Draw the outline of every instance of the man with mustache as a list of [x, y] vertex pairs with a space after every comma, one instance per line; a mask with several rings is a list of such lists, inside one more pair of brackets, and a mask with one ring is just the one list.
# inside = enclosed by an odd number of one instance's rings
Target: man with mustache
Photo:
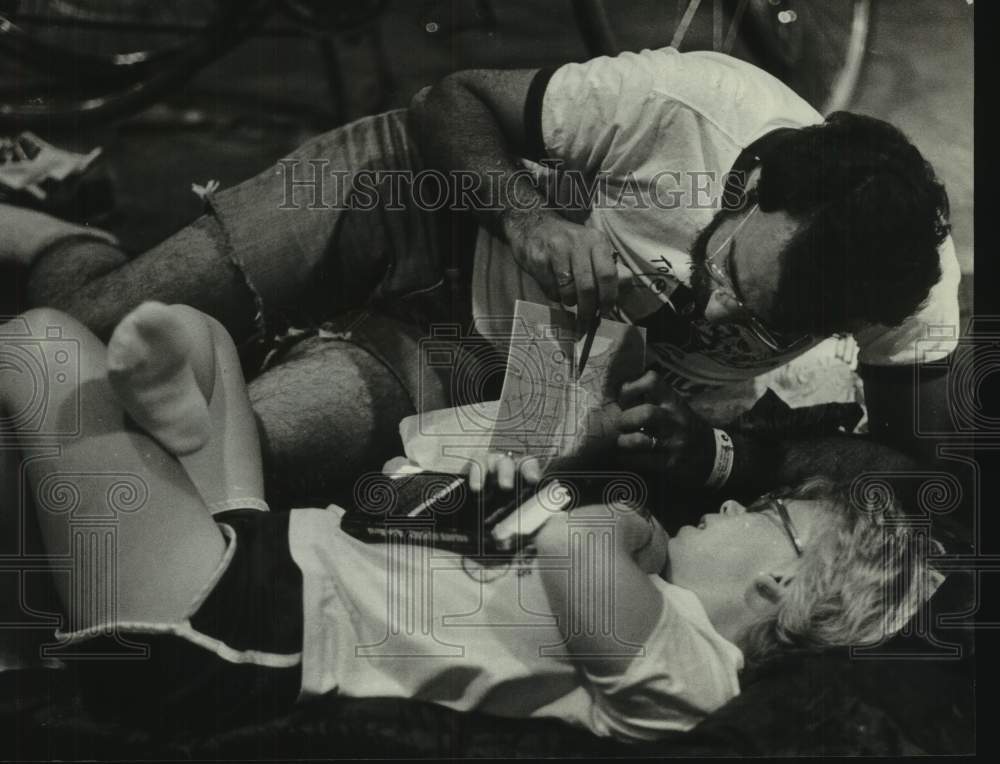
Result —
[[[29, 302], [66, 309], [103, 337], [127, 311], [146, 299], [188, 303], [218, 318], [239, 341], [303, 325], [315, 333], [324, 320], [357, 309], [350, 322], [312, 334], [249, 386], [263, 435], [266, 472], [320, 478], [334, 460], [374, 464], [398, 451], [395, 422], [414, 409], [457, 402], [418, 366], [415, 334], [386, 328], [369, 309], [396, 311], [420, 323], [455, 319], [473, 356], [489, 346], [463, 330], [474, 317], [478, 331], [496, 341], [491, 325], [509, 326], [515, 298], [575, 307], [583, 323], [596, 312], [647, 327], [649, 373], [623, 390], [619, 445], [642, 465], [694, 485], [732, 486], [762, 472], [761, 448], [726, 430], [706, 400], [791, 360], [834, 333], [857, 338], [871, 433], [905, 448], [918, 398], [922, 416], [946, 415], [942, 376], [914, 388], [913, 365], [949, 354], [956, 345], [958, 268], [947, 225], [947, 196], [928, 164], [898, 130], [878, 120], [843, 113], [824, 119], [784, 84], [751, 65], [720, 54], [664, 48], [545, 70], [458, 71], [415, 98], [410, 110], [372, 116], [319, 137], [258, 177], [211, 197], [208, 215], [131, 262], [98, 234], [6, 208], [0, 258], [32, 265], [27, 281]], [[449, 189], [465, 211], [442, 210], [433, 183], [443, 178], [460, 185]], [[581, 183], [598, 190], [582, 205], [560, 203], [566, 188]], [[341, 428], [304, 426], [318, 416], [335, 417]], [[328, 443], [318, 431], [352, 433], [348, 441]], [[397, 183], [399, 170], [414, 173], [412, 184]]]

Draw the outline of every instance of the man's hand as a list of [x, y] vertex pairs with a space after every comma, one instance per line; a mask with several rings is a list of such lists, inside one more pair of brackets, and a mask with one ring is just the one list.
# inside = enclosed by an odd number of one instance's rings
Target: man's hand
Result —
[[[527, 156], [525, 110], [528, 93], [538, 70], [471, 70], [452, 73], [428, 91], [423, 91], [412, 101], [410, 111], [418, 141], [424, 153], [428, 167], [446, 171], [474, 172], [483, 182], [476, 184], [474, 213], [481, 223], [510, 242], [518, 265], [533, 277], [552, 300], [568, 306], [577, 305], [578, 315], [589, 320], [599, 306], [604, 313], [614, 307], [617, 298], [618, 280], [612, 245], [605, 234], [565, 220], [553, 210], [543, 209], [547, 200], [526, 173], [518, 157]], [[502, 198], [494, 198], [493, 188], [500, 188]]]
[[604, 233], [566, 220], [553, 212], [534, 209], [510, 211], [505, 217], [503, 228], [519, 266], [533, 277], [549, 298], [568, 306], [577, 306], [577, 316], [590, 318], [598, 308], [603, 314], [615, 307], [618, 294], [618, 279], [616, 259], [612, 243]]
[[712, 426], [692, 411], [688, 404], [665, 384], [654, 371], [648, 371], [639, 379], [622, 385], [619, 401], [623, 410], [618, 421], [618, 445], [640, 469], [652, 471], [666, 471], [672, 478], [700, 486], [708, 477], [714, 461], [715, 441]]

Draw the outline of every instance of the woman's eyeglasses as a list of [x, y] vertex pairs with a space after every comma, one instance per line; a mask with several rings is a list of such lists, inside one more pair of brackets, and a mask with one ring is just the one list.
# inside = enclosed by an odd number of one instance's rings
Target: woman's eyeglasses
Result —
[[792, 522], [786, 506], [782, 500], [769, 494], [765, 494], [748, 509], [752, 512], [764, 512], [773, 509], [777, 515], [799, 558], [803, 555], [803, 547], [801, 539]]

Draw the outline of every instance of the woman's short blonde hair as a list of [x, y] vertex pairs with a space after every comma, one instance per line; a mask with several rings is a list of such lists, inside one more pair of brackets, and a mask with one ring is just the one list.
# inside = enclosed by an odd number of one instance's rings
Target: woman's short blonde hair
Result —
[[896, 500], [883, 501], [879, 507], [864, 506], [846, 489], [822, 478], [808, 480], [793, 489], [773, 492], [777, 497], [826, 500], [819, 511], [823, 513], [803, 551], [800, 566], [776, 613], [749, 629], [740, 642], [748, 666], [758, 665], [787, 651], [818, 651], [833, 647], [873, 645], [886, 640], [901, 630], [944, 579], [928, 563], [928, 556], [939, 549], [926, 531], [904, 515]]

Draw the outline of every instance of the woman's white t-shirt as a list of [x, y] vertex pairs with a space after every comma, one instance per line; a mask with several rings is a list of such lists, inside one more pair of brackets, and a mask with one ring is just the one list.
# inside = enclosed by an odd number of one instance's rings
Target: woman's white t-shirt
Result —
[[327, 509], [298, 509], [291, 512], [289, 539], [292, 555], [303, 574], [304, 634], [302, 696], [309, 697], [332, 691], [351, 697], [406, 697], [433, 702], [461, 711], [474, 710], [506, 717], [554, 717], [604, 736], [630, 740], [653, 739], [669, 731], [687, 730], [739, 693], [737, 676], [743, 665], [742, 651], [716, 632], [695, 594], [651, 575], [665, 603], [652, 637], [643, 645], [621, 645], [622, 674], [597, 681], [571, 660], [558, 620], [572, 615], [552, 611], [538, 571], [539, 565], [564, 566], [568, 583], [572, 580], [566, 560], [532, 558], [498, 567], [483, 567], [450, 551], [403, 543], [365, 544], [339, 529], [343, 510], [334, 506]]

